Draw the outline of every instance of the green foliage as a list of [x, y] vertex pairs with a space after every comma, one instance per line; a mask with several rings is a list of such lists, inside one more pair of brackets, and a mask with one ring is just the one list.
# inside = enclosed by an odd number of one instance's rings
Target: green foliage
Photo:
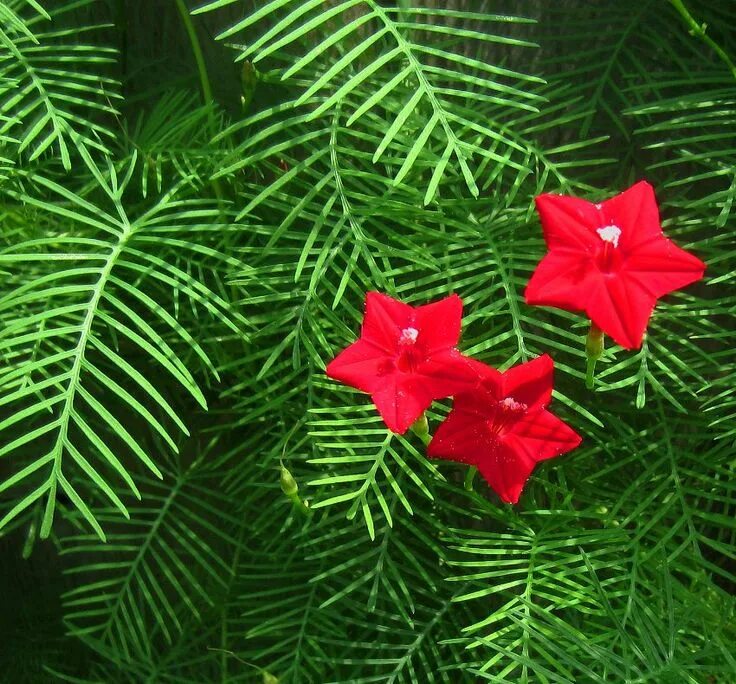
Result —
[[[124, 516], [129, 517], [125, 505], [100, 472], [100, 464], [121, 478], [139, 499], [141, 494], [119, 456], [122, 445], [157, 477], [163, 476], [138, 439], [119, 418], [127, 412], [136, 414], [175, 451], [172, 427], [188, 432], [174, 408], [141, 370], [121, 356], [120, 349], [129, 346], [173, 379], [205, 409], [206, 400], [184, 361], [188, 352], [176, 352], [165, 338], [170, 335], [188, 348], [190, 354], [217, 376], [217, 371], [197, 339], [176, 320], [181, 297], [188, 297], [193, 320], [211, 316], [238, 333], [238, 329], [229, 316], [227, 302], [190, 272], [204, 262], [209, 267], [229, 259], [206, 244], [207, 222], [219, 214], [206, 200], [176, 198], [182, 182], [131, 217], [124, 207], [126, 192], [137, 167], [135, 154], [120, 179], [111, 162], [104, 175], [83, 146], [79, 148], [101, 200], [95, 203], [43, 176], [29, 176], [28, 185], [46, 190], [48, 200], [21, 193], [16, 198], [60, 221], [60, 225], [45, 225], [42, 232], [5, 250], [0, 257], [9, 268], [26, 265], [8, 278], [12, 286], [0, 302], [5, 319], [1, 345], [6, 364], [2, 371], [3, 403], [11, 413], [0, 425], [5, 441], [1, 454], [9, 458], [29, 449], [38, 456], [3, 482], [2, 491], [18, 486], [31, 489], [0, 521], [4, 526], [42, 497], [47, 500], [39, 534], [49, 536], [58, 492], [64, 492], [103, 540], [106, 534], [71, 480], [70, 469], [76, 466]], [[97, 426], [101, 421], [110, 431], [101, 435]], [[168, 427], [152, 411], [164, 413]], [[158, 290], [164, 300], [150, 296]], [[183, 249], [189, 258], [181, 265]]]
[[85, 560], [71, 562], [76, 586], [63, 596], [70, 631], [81, 638], [109, 648], [125, 661], [150, 655], [151, 642], [159, 638], [172, 645], [175, 633], [183, 628], [175, 606], [184, 605], [197, 617], [201, 617], [197, 605], [213, 605], [210, 593], [228, 585], [229, 566], [217, 553], [221, 544], [228, 546], [236, 543], [221, 527], [233, 517], [228, 509], [234, 503], [226, 498], [205, 498], [211, 490], [211, 473], [200, 473], [206, 451], [183, 472], [167, 472], [171, 486], [152, 480], [142, 482], [146, 488], [146, 505], [139, 508], [134, 519], [120, 523], [116, 521], [115, 511], [102, 511], [99, 517], [117, 526], [104, 546], [98, 546], [94, 535], [80, 534], [65, 537], [61, 554]]
[[8, 28], [0, 32], [0, 137], [18, 145], [12, 152], [31, 163], [52, 149], [67, 170], [71, 169], [70, 145], [78, 145], [76, 138], [84, 138], [87, 143], [105, 149], [101, 139], [113, 137], [105, 116], [116, 113], [112, 101], [120, 97], [116, 80], [105, 74], [105, 65], [115, 63], [115, 49], [82, 43], [78, 39], [100, 30], [101, 25], [65, 25], [65, 14], [82, 6], [90, 4], [95, 0], [56, 3], [47, 10], [34, 0], [5, 0], [0, 7], [0, 16]]
[[[0, 0], [0, 535], [5, 553], [4, 594], [12, 595], [23, 576], [21, 637], [14, 623], [0, 669], [15, 681], [124, 682], [273, 682], [730, 683], [736, 676], [736, 547], [734, 295], [736, 168], [733, 8], [722, 2], [515, 3], [510, 13], [503, 3], [351, 0], [210, 0], [186, 13], [184, 3]], [[479, 480], [466, 491], [464, 465], [429, 461], [418, 436], [389, 434], [366, 396], [325, 378], [324, 367], [358, 332], [367, 290], [380, 290], [416, 305], [457, 291], [464, 303], [462, 351], [502, 369], [548, 351], [556, 362], [554, 410], [584, 436], [581, 448], [537, 468], [517, 507], [505, 505]], [[599, 363], [594, 393], [584, 387], [586, 321], [577, 314], [526, 306], [522, 289], [545, 250], [532, 199], [541, 192], [568, 193], [598, 202], [644, 176], [656, 187], [666, 234], [707, 261], [706, 280], [659, 302], [641, 350], [629, 352], [609, 343]], [[280, 462], [295, 476], [301, 506], [280, 491]], [[450, 402], [437, 402], [428, 413], [430, 431], [446, 416]]]
[[[385, 7], [373, 0], [346, 0], [326, 9], [320, 0], [297, 3], [273, 0], [219, 35], [222, 40], [264, 26], [264, 31], [241, 52], [240, 59], [252, 58], [254, 65], [271, 56], [277, 66], [268, 73], [303, 90], [292, 107], [307, 106], [306, 122], [338, 107], [344, 114], [348, 128], [376, 107], [385, 129], [373, 151], [372, 164], [383, 159], [398, 167], [392, 185], [399, 185], [421, 158], [429, 158], [434, 169], [423, 199], [425, 204], [432, 200], [448, 166], [457, 164], [473, 197], [480, 194], [469, 161], [475, 156], [496, 166], [496, 174], [508, 167], [524, 175], [529, 169], [511, 158], [518, 153], [523, 155], [529, 151], [504, 129], [507, 110], [538, 111], [534, 104], [542, 98], [528, 88], [529, 84], [542, 83], [541, 79], [474, 58], [488, 42], [517, 47], [534, 47], [533, 43], [495, 33], [506, 24], [530, 21], [510, 16], [403, 5]], [[469, 103], [477, 98], [491, 106], [496, 116], [481, 123], [469, 110]], [[197, 13], [210, 11], [232, 3], [216, 0], [196, 9]], [[397, 137], [408, 125], [413, 143], [405, 146]], [[313, 38], [321, 33], [327, 37], [315, 45]], [[278, 66], [286, 55], [290, 55], [285, 67]], [[458, 18], [472, 28], [455, 25]], [[326, 56], [333, 63], [325, 70]]]

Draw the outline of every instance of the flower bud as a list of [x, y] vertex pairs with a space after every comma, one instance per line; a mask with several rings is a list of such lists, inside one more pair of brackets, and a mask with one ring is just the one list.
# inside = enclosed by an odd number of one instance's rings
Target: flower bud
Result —
[[262, 672], [263, 684], [279, 684], [279, 679], [264, 669]]
[[285, 495], [290, 498], [294, 498], [297, 494], [298, 490], [298, 484], [288, 469], [280, 461], [280, 482], [281, 488]]

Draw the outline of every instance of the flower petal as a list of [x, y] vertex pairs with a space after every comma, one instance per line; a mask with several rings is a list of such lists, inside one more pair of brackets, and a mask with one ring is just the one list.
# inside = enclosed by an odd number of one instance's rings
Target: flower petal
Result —
[[411, 306], [378, 292], [368, 292], [366, 296], [365, 313], [361, 336], [364, 339], [373, 343], [388, 352], [394, 352], [398, 346], [398, 342], [402, 329], [409, 327], [413, 324], [414, 310]]
[[474, 389], [456, 394], [453, 401], [453, 409], [478, 416], [485, 421], [497, 409], [498, 403], [503, 398], [503, 386], [502, 375], [497, 369], [469, 358], [479, 376], [479, 383]]
[[511, 430], [503, 438], [506, 445], [519, 455], [534, 462], [550, 459], [574, 449], [581, 443], [582, 439], [570, 426], [545, 409], [528, 412], [522, 419], [516, 422]]
[[441, 300], [418, 307], [415, 311], [415, 326], [419, 331], [419, 340], [424, 350], [428, 353], [432, 353], [437, 350], [455, 347], [459, 340], [461, 327], [462, 309], [462, 301], [457, 294], [453, 294]]
[[586, 310], [592, 321], [618, 344], [627, 349], [633, 349], [641, 346], [644, 333], [657, 299], [634, 279], [620, 273], [616, 276], [601, 278], [598, 288], [591, 294]]
[[578, 198], [566, 196], [549, 194], [542, 194], [535, 198], [536, 207], [539, 214], [546, 243], [550, 250], [558, 248], [567, 248], [579, 251], [588, 251], [595, 248], [598, 238], [594, 231], [601, 225], [601, 218], [598, 210], [594, 204]]
[[440, 399], [473, 389], [480, 381], [479, 371], [485, 372], [485, 365], [464, 356], [455, 349], [447, 349], [433, 354], [427, 358], [418, 366], [416, 375], [421, 379], [433, 399]]
[[380, 386], [372, 392], [372, 398], [382, 418], [390, 430], [398, 434], [403, 434], [422, 414], [431, 405], [432, 397], [422, 382], [411, 374], [396, 373], [385, 377]]
[[601, 210], [604, 217], [604, 225], [615, 225], [621, 228], [620, 248], [625, 251], [634, 247], [640, 243], [662, 235], [662, 231], [658, 207], [652, 186], [647, 181], [640, 181], [621, 193], [602, 203]]
[[487, 458], [494, 447], [494, 443], [489, 440], [489, 433], [484, 423], [475, 416], [454, 407], [443, 423], [436, 430], [427, 450], [428, 457], [455, 461], [471, 465], [477, 465]]
[[704, 263], [694, 255], [678, 247], [671, 241], [665, 238], [651, 240], [638, 246], [627, 258], [624, 265], [626, 273], [636, 277], [640, 284], [654, 296], [658, 298], [668, 293], [686, 286], [702, 278], [706, 267]]
[[530, 476], [536, 463], [524, 453], [517, 453], [511, 448], [505, 444], [499, 444], [492, 458], [487, 458], [478, 464], [478, 469], [483, 477], [504, 502], [516, 504], [523, 488]]
[[531, 361], [511, 368], [503, 374], [503, 398], [512, 398], [516, 401], [527, 405], [528, 410], [539, 407], [543, 407], [549, 404], [553, 388], [553, 375], [554, 365], [550, 355], [544, 354]]
[[454, 406], [447, 419], [439, 426], [428, 448], [428, 457], [450, 460], [476, 466], [493, 490], [506, 502], [516, 503], [520, 493], [536, 462], [523, 453], [518, 455], [487, 429], [485, 420], [479, 419], [478, 415], [459, 410]]
[[343, 350], [327, 367], [325, 372], [329, 377], [348, 385], [369, 393], [374, 391], [384, 383], [386, 374], [393, 372], [393, 362], [386, 352], [370, 342], [360, 339]]
[[558, 249], [548, 253], [538, 265], [527, 285], [525, 292], [526, 302], [531, 305], [541, 305], [552, 306], [572, 311], [585, 310], [589, 295], [598, 276], [593, 268], [591, 259], [579, 252], [562, 249]]

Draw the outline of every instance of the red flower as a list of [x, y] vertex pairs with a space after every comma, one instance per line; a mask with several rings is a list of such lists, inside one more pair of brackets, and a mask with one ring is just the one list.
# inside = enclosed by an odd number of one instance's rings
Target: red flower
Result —
[[553, 367], [552, 359], [545, 354], [532, 361], [512, 368], [503, 373], [486, 366], [479, 384], [475, 389], [456, 395], [449, 417], [439, 426], [428, 448], [430, 458], [444, 458], [475, 466], [504, 502], [516, 503], [524, 486], [537, 462], [558, 456], [578, 446], [582, 439], [576, 432], [546, 409], [551, 399]]
[[630, 349], [639, 347], [657, 299], [702, 278], [706, 265], [695, 256], [679, 248], [663, 235], [653, 188], [643, 180], [620, 194], [598, 205], [573, 197], [545, 194], [537, 197], [536, 202], [549, 252], [538, 265], [526, 289], [526, 303], [552, 306], [573, 311], [584, 310], [596, 326], [622, 346]]
[[341, 352], [326, 368], [328, 376], [370, 394], [386, 425], [394, 432], [402, 434], [415, 422], [430, 405], [433, 400], [448, 397], [475, 384], [478, 378], [476, 367], [483, 365], [461, 355], [455, 347], [459, 339], [463, 301], [455, 294], [440, 301], [415, 308], [381, 293], [369, 292], [366, 297], [366, 310], [360, 339]]

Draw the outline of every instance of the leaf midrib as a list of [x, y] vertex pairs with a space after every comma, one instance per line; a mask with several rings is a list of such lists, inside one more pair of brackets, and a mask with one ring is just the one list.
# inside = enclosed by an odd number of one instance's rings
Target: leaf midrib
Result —
[[75, 357], [66, 391], [67, 396], [59, 420], [59, 433], [52, 451], [54, 459], [48, 481], [49, 487], [46, 507], [40, 533], [42, 539], [48, 538], [52, 525], [58, 481], [62, 473], [62, 461], [77, 391], [81, 383], [81, 375], [88, 343], [92, 335], [92, 328], [104, 290], [116, 261], [122, 252], [132, 233], [132, 226], [126, 219], [116, 245], [112, 249], [102, 269], [89, 301], [77, 344], [74, 351]]

